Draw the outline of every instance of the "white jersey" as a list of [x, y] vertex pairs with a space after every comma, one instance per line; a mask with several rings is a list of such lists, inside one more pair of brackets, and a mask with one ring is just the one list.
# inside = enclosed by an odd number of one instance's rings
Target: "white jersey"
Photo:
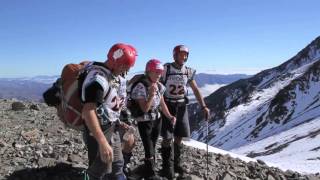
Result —
[[88, 87], [91, 83], [96, 82], [103, 88], [103, 97], [105, 97], [103, 102], [100, 107], [96, 108], [102, 110], [103, 108], [104, 114], [108, 120], [109, 121], [115, 121], [119, 119], [121, 106], [122, 105], [124, 100], [124, 96], [122, 88], [126, 86], [125, 81], [120, 79], [120, 76], [115, 76], [107, 69], [103, 67], [100, 67], [96, 66], [90, 70], [85, 79], [82, 86], [82, 100], [85, 101], [85, 93], [86, 87]]
[[170, 99], [179, 100], [185, 98], [188, 94], [187, 85], [189, 85], [190, 81], [194, 80], [195, 70], [188, 67], [184, 66], [180, 69], [177, 68], [172, 65], [172, 63], [168, 63], [164, 65], [164, 71], [161, 82], [162, 81], [166, 88], [165, 94], [164, 95], [165, 97]]
[[[147, 90], [145, 86], [140, 81], [132, 90], [131, 95], [132, 99], [136, 99], [134, 100], [141, 99], [147, 99], [148, 95], [147, 94]], [[155, 109], [159, 107], [160, 105], [161, 96], [163, 95], [165, 91], [165, 87], [160, 83], [159, 84], [160, 89], [158, 89], [157, 94], [152, 100], [151, 109]]]
[[[156, 110], [158, 110], [159, 109], [162, 96], [163, 95], [165, 91], [165, 87], [160, 83], [158, 83], [158, 87], [156, 95], [152, 100], [151, 106], [150, 110], [154, 112], [148, 113], [144, 113], [144, 115], [137, 118], [136, 117], [136, 121], [140, 122], [145, 121], [155, 120], [160, 117], [160, 112]], [[148, 97], [147, 87], [141, 82], [134, 86], [131, 93], [131, 98], [135, 100], [142, 99], [147, 99]]]

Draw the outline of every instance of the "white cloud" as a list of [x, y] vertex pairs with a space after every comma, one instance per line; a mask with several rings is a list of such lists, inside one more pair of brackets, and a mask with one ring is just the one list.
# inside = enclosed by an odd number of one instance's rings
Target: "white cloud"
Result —
[[[205, 84], [204, 86], [199, 88], [200, 91], [203, 97], [204, 97], [208, 96], [221, 87], [225, 86], [227, 84]], [[195, 97], [191, 88], [190, 89], [190, 86], [188, 90], [189, 94], [188, 96], [191, 101], [194, 101], [195, 99]]]
[[201, 92], [203, 96], [207, 96], [209, 95], [221, 87], [225, 86], [227, 84], [205, 84], [204, 86], [200, 88], [200, 92]]
[[200, 70], [196, 71], [199, 73], [214, 74], [228, 75], [229, 74], [242, 74], [253, 75], [258, 73], [269, 68], [225, 68], [223, 69], [214, 69]]

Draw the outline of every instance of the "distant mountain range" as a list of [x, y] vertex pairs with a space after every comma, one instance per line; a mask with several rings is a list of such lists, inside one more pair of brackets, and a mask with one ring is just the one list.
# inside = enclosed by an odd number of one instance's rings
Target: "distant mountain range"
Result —
[[54, 81], [46, 82], [45, 83], [40, 81], [40, 79], [30, 78], [32, 79], [20, 78], [0, 78], [0, 90], [1, 88], [0, 94], [0, 98], [7, 99], [13, 98], [21, 100], [34, 101], [40, 101], [42, 98], [42, 94], [47, 88], [51, 86], [51, 82], [55, 82]]
[[223, 85], [229, 84], [236, 81], [240, 79], [243, 79], [251, 77], [250, 75], [242, 74], [234, 74], [226, 75], [214, 74], [198, 73], [200, 74], [196, 74], [195, 79], [199, 87], [203, 87], [206, 85], [221, 84], [225, 84]]
[[[205, 100], [212, 113], [212, 117], [209, 122], [209, 144], [219, 148], [251, 157], [255, 157], [273, 163], [278, 164], [278, 166], [302, 172], [320, 172], [320, 140], [320, 41], [320, 37], [318, 37], [302, 50], [297, 55], [280, 65], [271, 69], [265, 70], [249, 78], [238, 80], [219, 89], [210, 95]], [[206, 129], [201, 111], [197, 104], [193, 104], [189, 106], [191, 123], [193, 132], [192, 138], [204, 142], [207, 140]]]
[[42, 76], [27, 77], [13, 78], [0, 78], [0, 82], [35, 82], [43, 84], [51, 84], [56, 81], [56, 79], [60, 76], [56, 75], [52, 76], [47, 76], [42, 75]]
[[[0, 78], [0, 98], [8, 99], [13, 98], [22, 100], [37, 101], [41, 101], [43, 92], [53, 84], [59, 76], [36, 76], [34, 77], [8, 78]], [[197, 80], [198, 85], [205, 96], [210, 94], [214, 91], [220, 87], [240, 79], [245, 78], [250, 76], [242, 74], [227, 75], [223, 75], [209, 74], [200, 73], [195, 76], [196, 82]], [[130, 78], [133, 75], [129, 75]], [[192, 97], [192, 94], [189, 95]]]

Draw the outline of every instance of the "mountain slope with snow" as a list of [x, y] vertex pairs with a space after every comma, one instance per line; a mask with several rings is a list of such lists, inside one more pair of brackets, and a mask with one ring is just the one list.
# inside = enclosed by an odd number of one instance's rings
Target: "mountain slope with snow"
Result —
[[319, 172], [320, 148], [319, 136], [320, 130], [319, 126], [320, 122], [320, 116], [318, 118], [277, 134], [248, 145], [242, 146], [240, 148], [232, 149], [231, 152], [238, 154], [243, 154], [248, 156], [257, 158], [267, 162], [271, 162], [281, 169], [284, 170], [291, 169], [296, 170], [303, 173], [315, 173]]
[[[206, 98], [206, 102], [213, 113], [213, 117], [210, 121], [209, 130], [209, 144], [224, 149], [261, 159], [265, 159], [273, 163], [286, 162], [290, 162], [290, 157], [286, 152], [292, 152], [291, 156], [297, 158], [294, 153], [299, 151], [304, 159], [299, 159], [299, 163], [292, 167], [290, 163], [283, 163], [281, 167], [304, 172], [320, 172], [320, 167], [316, 165], [320, 163], [319, 151], [320, 141], [316, 141], [320, 133], [320, 123], [316, 123], [320, 114], [319, 104], [320, 88], [320, 37], [319, 37], [295, 56], [286, 62], [277, 67], [262, 72], [248, 79], [243, 79], [221, 88]], [[205, 127], [198, 123], [192, 134], [192, 138], [205, 142]], [[201, 113], [197, 107], [193, 107], [192, 119], [202, 119]], [[298, 146], [302, 142], [307, 146]], [[307, 126], [308, 123], [312, 123], [312, 126]], [[286, 137], [285, 133], [291, 134]], [[307, 169], [300, 167], [309, 167]]]

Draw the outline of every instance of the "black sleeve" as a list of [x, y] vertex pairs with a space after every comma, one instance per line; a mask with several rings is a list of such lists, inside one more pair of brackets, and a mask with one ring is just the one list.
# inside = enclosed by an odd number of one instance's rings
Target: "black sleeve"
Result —
[[103, 103], [104, 98], [103, 95], [103, 89], [98, 82], [93, 82], [85, 88], [85, 99], [84, 103], [97, 103], [98, 105]]

